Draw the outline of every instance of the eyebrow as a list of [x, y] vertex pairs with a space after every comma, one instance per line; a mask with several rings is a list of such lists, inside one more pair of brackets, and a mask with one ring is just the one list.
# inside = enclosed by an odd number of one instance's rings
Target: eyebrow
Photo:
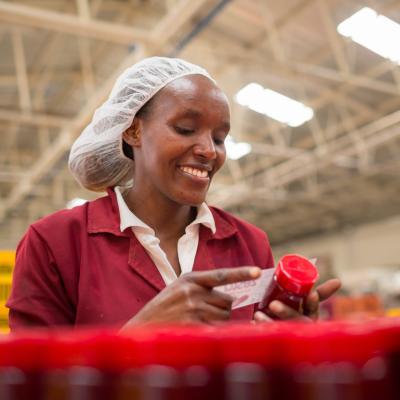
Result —
[[198, 118], [199, 117], [202, 115], [200, 111], [193, 109], [184, 109], [181, 114], [181, 116]]
[[[184, 109], [180, 115], [180, 117], [185, 117], [198, 118], [202, 116], [202, 113], [199, 111], [195, 109]], [[221, 124], [221, 126], [222, 128], [227, 130], [229, 131], [231, 126], [229, 121], [226, 121]]]

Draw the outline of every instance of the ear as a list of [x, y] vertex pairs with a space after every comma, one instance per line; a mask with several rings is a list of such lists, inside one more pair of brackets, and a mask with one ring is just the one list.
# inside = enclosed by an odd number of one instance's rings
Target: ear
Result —
[[141, 132], [140, 121], [136, 118], [135, 118], [132, 123], [130, 127], [126, 129], [123, 133], [123, 140], [131, 146], [134, 147], [140, 147], [141, 143]]

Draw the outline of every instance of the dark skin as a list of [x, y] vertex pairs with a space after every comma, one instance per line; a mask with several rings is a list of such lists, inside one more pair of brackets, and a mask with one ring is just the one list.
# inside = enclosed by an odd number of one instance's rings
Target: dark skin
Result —
[[213, 290], [214, 287], [230, 283], [255, 279], [260, 276], [261, 270], [256, 267], [239, 267], [241, 268], [223, 269], [209, 271], [193, 272], [181, 275], [178, 279], [168, 286], [142, 308], [139, 313], [130, 320], [122, 329], [124, 331], [138, 324], [153, 323], [169, 323], [173, 322], [188, 323], [206, 323], [210, 324], [220, 321], [226, 321], [230, 319], [231, 308], [233, 300], [231, 296]]
[[[338, 279], [330, 279], [318, 286], [313, 290], [310, 293], [306, 299], [303, 307], [304, 309], [303, 314], [301, 314], [279, 301], [272, 301], [269, 306], [269, 310], [279, 319], [284, 320], [290, 320], [313, 321], [317, 320], [319, 315], [319, 302], [326, 300], [334, 294], [341, 286], [341, 281]], [[254, 316], [254, 320], [258, 322], [270, 322], [273, 320], [265, 314], [259, 311], [257, 311]]]
[[[126, 197], [128, 207], [141, 219], [154, 229], [163, 249], [178, 275], [181, 273], [177, 253], [177, 241], [184, 234], [186, 226], [196, 217], [194, 207], [204, 202], [212, 177], [222, 166], [226, 158], [224, 141], [229, 131], [229, 106], [225, 95], [207, 78], [200, 76], [192, 76], [174, 81], [158, 93], [151, 106], [151, 111], [143, 118], [137, 118], [131, 127], [124, 135], [124, 140], [133, 147], [135, 166], [134, 178], [135, 184]], [[193, 167], [207, 172], [207, 177], [199, 179], [181, 170], [185, 167]]]
[[[143, 221], [154, 229], [161, 246], [179, 278], [156, 296], [137, 314], [127, 323], [123, 329], [142, 323], [176, 322], [211, 323], [229, 319], [233, 298], [213, 290], [215, 286], [258, 278], [262, 270], [256, 267], [246, 267], [197, 272], [181, 275], [177, 249], [178, 240], [185, 233], [185, 229], [196, 217], [196, 207], [204, 202], [213, 176], [222, 166], [226, 157], [224, 141], [229, 131], [230, 114], [228, 101], [224, 93], [208, 78], [198, 75], [191, 75], [173, 81], [152, 98], [150, 110], [143, 115], [136, 116], [131, 126], [123, 135], [124, 141], [132, 147], [135, 161], [134, 178], [135, 184], [125, 196], [128, 207]], [[279, 302], [271, 302], [271, 309], [279, 319], [301, 318], [317, 319], [319, 302], [329, 297], [340, 287], [339, 280], [330, 280], [321, 285], [309, 295], [304, 307], [304, 315], [299, 314]], [[254, 317], [257, 322], [269, 320], [263, 313], [257, 312]]]

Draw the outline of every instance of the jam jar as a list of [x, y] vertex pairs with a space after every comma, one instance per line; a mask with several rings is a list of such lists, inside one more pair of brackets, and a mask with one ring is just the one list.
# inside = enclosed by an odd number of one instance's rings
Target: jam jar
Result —
[[282, 257], [278, 263], [273, 276], [267, 288], [264, 296], [258, 307], [259, 310], [274, 318], [274, 315], [268, 309], [270, 303], [274, 300], [278, 300], [299, 312], [302, 313], [303, 301], [308, 295], [319, 276], [318, 272], [314, 264], [304, 257], [294, 254], [289, 254]]

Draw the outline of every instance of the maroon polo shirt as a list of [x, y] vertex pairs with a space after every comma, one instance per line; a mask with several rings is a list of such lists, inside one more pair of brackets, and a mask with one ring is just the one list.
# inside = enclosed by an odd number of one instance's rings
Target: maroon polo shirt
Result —
[[[31, 225], [18, 246], [11, 293], [7, 305], [10, 309], [9, 322], [12, 330], [32, 326], [48, 326], [112, 325], [119, 328], [166, 286], [157, 268], [130, 228], [121, 233], [118, 207], [114, 191], [110, 190], [107, 196], [69, 210], [63, 210], [46, 217]], [[193, 268], [194, 272], [219, 268], [255, 265], [264, 268], [273, 268], [273, 259], [267, 236], [262, 230], [219, 209], [210, 206], [216, 225], [216, 234], [202, 224], [199, 230], [199, 242]], [[248, 306], [233, 311], [231, 318], [252, 320], [255, 306]]]

